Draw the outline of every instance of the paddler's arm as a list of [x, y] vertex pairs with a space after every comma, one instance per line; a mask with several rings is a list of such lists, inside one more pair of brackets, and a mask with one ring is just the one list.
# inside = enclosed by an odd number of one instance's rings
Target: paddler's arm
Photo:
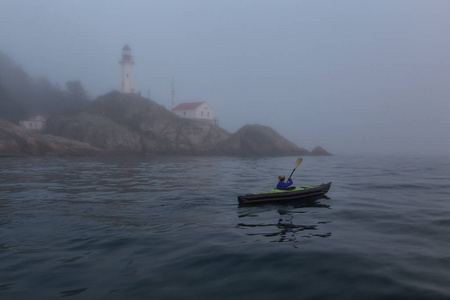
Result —
[[286, 184], [286, 188], [293, 184], [293, 182], [292, 178], [289, 178]]

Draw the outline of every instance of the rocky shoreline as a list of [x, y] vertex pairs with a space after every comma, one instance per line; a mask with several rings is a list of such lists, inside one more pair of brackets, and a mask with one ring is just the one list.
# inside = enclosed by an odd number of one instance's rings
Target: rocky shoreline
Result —
[[0, 157], [42, 156], [90, 156], [101, 155], [103, 151], [86, 143], [55, 136], [41, 134], [34, 131], [23, 128], [1, 119], [0, 120]]
[[76, 113], [57, 114], [50, 117], [43, 132], [28, 130], [4, 120], [0, 120], [0, 157], [31, 156], [87, 156], [143, 154], [160, 155], [222, 155], [245, 156], [330, 155], [324, 148], [317, 147], [311, 152], [294, 144], [283, 137], [270, 127], [259, 125], [246, 125], [233, 134], [217, 126], [196, 120], [181, 118], [154, 102], [135, 94], [124, 94], [114, 91], [91, 101], [84, 107]]

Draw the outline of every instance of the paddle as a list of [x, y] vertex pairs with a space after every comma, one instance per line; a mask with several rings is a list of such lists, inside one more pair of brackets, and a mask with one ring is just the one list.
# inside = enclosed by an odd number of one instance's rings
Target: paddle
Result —
[[295, 166], [287, 181], [286, 182], [290, 179], [293, 174], [298, 166], [301, 164], [303, 159], [302, 158], [298, 158], [296, 161]]

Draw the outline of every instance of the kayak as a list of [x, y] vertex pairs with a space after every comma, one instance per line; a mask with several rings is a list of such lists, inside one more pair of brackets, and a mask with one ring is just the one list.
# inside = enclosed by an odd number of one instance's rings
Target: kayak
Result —
[[268, 192], [249, 194], [237, 197], [240, 204], [251, 204], [256, 203], [275, 202], [294, 201], [307, 198], [313, 197], [324, 196], [329, 190], [331, 186], [331, 182], [327, 183], [316, 186], [311, 186], [297, 187], [293, 189], [284, 190], [274, 189]]

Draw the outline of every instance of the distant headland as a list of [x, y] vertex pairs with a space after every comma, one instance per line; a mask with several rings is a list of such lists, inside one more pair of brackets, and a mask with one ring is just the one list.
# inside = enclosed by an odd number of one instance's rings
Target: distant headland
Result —
[[258, 156], [315, 155], [332, 155], [322, 148], [318, 146], [311, 152], [294, 144], [269, 127], [261, 125], [246, 125], [233, 134], [218, 126], [218, 122], [212, 109], [204, 102], [181, 103], [175, 107], [172, 98], [172, 110], [168, 109], [134, 91], [133, 73], [132, 69], [134, 62], [130, 47], [125, 45], [122, 50], [119, 91], [114, 91], [90, 100], [80, 81], [68, 81], [64, 90], [44, 78], [33, 79], [17, 64], [0, 52], [0, 157], [21, 156], [93, 156], [127, 154], [166, 155], [213, 155]]

